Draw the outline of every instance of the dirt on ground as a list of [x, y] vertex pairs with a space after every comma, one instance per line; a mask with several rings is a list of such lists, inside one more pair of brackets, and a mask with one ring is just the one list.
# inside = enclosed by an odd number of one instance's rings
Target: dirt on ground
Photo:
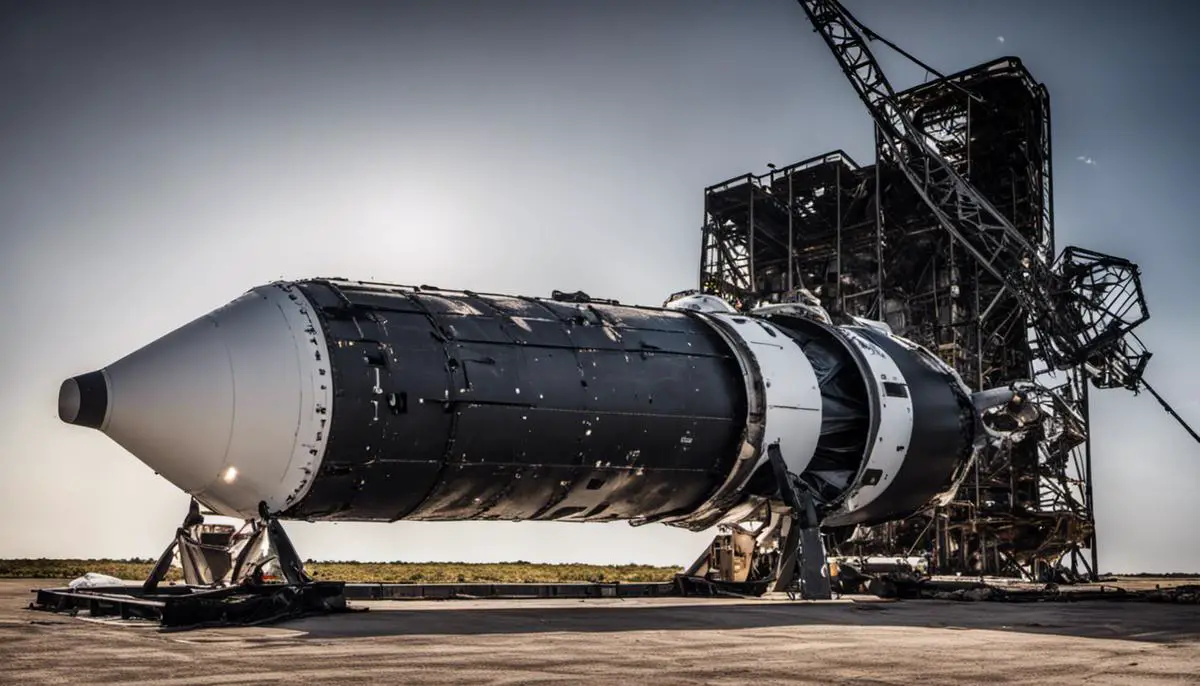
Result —
[[929, 601], [884, 601], [864, 597], [822, 602], [794, 602], [772, 597], [757, 600], [653, 598], [633, 599], [396, 601], [352, 603], [370, 608], [368, 612], [308, 618], [272, 626], [165, 632], [154, 626], [129, 626], [28, 610], [32, 590], [46, 581], [0, 581], [0, 683], [256, 684], [263, 683], [547, 684], [588, 683], [719, 684], [831, 683], [878, 684], [1081, 683], [1097, 684], [1200, 683], [1200, 606], [1128, 602], [1020, 603]]

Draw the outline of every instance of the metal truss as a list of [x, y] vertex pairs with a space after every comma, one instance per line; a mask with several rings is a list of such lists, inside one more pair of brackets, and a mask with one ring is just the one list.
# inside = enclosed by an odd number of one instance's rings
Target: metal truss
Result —
[[[897, 333], [933, 349], [976, 390], [1034, 377], [1056, 391], [1054, 431], [985, 452], [949, 505], [858, 534], [845, 553], [930, 554], [936, 569], [948, 572], [1037, 575], [1060, 563], [1076, 573], [1094, 574], [1094, 528], [1091, 503], [1086, 378], [1096, 376], [1075, 368], [1063, 370], [1043, 351], [1023, 301], [952, 234], [946, 232], [910, 182], [887, 137], [877, 131], [877, 164], [863, 167], [840, 150], [762, 173], [741, 175], [706, 188], [700, 288], [742, 306], [789, 300], [801, 287], [816, 295], [830, 312], [884, 319]], [[992, 62], [897, 94], [914, 125], [955, 171], [1004, 210], [1006, 220], [1043, 260], [1054, 254], [1049, 96], [1016, 59]], [[1080, 285], [1076, 290], [1133, 322], [1143, 314], [1123, 306], [1141, 299], [1135, 269], [1126, 261], [1069, 248], [1054, 266]], [[1102, 320], [1083, 320], [1095, 330]], [[1004, 106], [983, 107], [979, 100]], [[1144, 357], [1129, 364], [1144, 367]]]
[[[975, 265], [1003, 285], [984, 309], [989, 312], [1001, 297], [1011, 297], [1032, 317], [1042, 356], [1061, 370], [1089, 361], [1088, 372], [1135, 390], [1140, 382], [1137, 368], [1128, 368], [1125, 336], [1145, 318], [1126, 317], [1126, 312], [1096, 309], [1087, 298], [1080, 298], [1073, 288], [1078, 285], [1070, 276], [1054, 270], [1036, 241], [1031, 241], [1005, 214], [944, 155], [932, 133], [939, 128], [919, 126], [911, 110], [898, 98], [869, 49], [868, 42], [878, 37], [835, 0], [799, 0], [811, 23], [824, 40], [874, 120], [880, 142], [879, 159], [902, 173], [939, 225], [973, 257]], [[969, 89], [958, 87], [965, 98], [978, 100], [977, 109], [1000, 109], [1004, 103], [980, 97]]]

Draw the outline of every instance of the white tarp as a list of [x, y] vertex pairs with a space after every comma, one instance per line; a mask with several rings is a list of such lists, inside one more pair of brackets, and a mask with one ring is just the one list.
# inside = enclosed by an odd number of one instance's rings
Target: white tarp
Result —
[[125, 583], [121, 580], [111, 576], [92, 572], [88, 572], [83, 576], [73, 580], [69, 584], [69, 588], [74, 589], [81, 589], [111, 586], [120, 586]]

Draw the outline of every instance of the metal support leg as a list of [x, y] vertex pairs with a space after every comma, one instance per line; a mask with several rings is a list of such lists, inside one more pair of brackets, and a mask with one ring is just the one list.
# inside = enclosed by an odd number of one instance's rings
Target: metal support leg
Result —
[[263, 538], [267, 535], [266, 527], [256, 521], [251, 523], [252, 527], [252, 533], [239, 553], [233, 564], [231, 575], [231, 584], [241, 584], [247, 582], [247, 576], [252, 570], [247, 570], [246, 566], [260, 550]]
[[275, 550], [281, 571], [288, 583], [294, 585], [304, 585], [312, 582], [312, 578], [305, 572], [303, 563], [279, 521], [269, 513], [265, 501], [259, 504], [260, 515], [266, 524], [266, 530], [270, 543]]
[[144, 582], [142, 587], [144, 592], [151, 593], [155, 591], [158, 585], [165, 577], [171, 565], [177, 543], [177, 539], [172, 539], [170, 543], [161, 555], [152, 571]]
[[[143, 590], [148, 593], [155, 591], [158, 585], [165, 577], [170, 568], [176, 550], [180, 545], [181, 541], [189, 540], [188, 529], [204, 522], [201, 514], [198, 502], [193, 498], [189, 505], [189, 510], [181, 525], [177, 530], [175, 537], [163, 552], [150, 574], [143, 584]], [[195, 571], [188, 568], [190, 562], [181, 548], [181, 563], [185, 569], [185, 577], [197, 575]]]
[[814, 599], [827, 600], [832, 598], [832, 589], [828, 574], [828, 562], [819, 529], [819, 522], [811, 495], [806, 489], [798, 489], [783, 460], [778, 443], [768, 446], [768, 456], [773, 468], [783, 501], [792, 510], [791, 519], [780, 558], [780, 566], [776, 590], [792, 591], [795, 587], [793, 581], [799, 574], [799, 594], [802, 599]]

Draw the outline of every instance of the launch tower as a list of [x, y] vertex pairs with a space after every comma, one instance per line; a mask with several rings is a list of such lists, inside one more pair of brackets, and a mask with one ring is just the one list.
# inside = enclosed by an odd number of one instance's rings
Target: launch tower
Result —
[[[1056, 437], [992, 449], [982, 454], [951, 504], [868, 530], [837, 532], [834, 542], [843, 554], [929, 552], [938, 572], [1039, 575], [1059, 563], [1076, 574], [1096, 575], [1086, 383], [1075, 369], [1045, 377], [1048, 365], [1029, 329], [1029, 312], [940, 225], [903, 175], [876, 131], [876, 164], [863, 166], [839, 150], [760, 174], [745, 174], [706, 188], [700, 289], [737, 304], [794, 300], [804, 288], [832, 312], [886, 321], [895, 333], [935, 350], [975, 391], [1034, 376], [1058, 384], [1068, 424]], [[1049, 263], [1055, 256], [1050, 102], [1048, 92], [1016, 58], [1004, 58], [898, 93], [903, 106], [945, 159], [999, 209]]]

